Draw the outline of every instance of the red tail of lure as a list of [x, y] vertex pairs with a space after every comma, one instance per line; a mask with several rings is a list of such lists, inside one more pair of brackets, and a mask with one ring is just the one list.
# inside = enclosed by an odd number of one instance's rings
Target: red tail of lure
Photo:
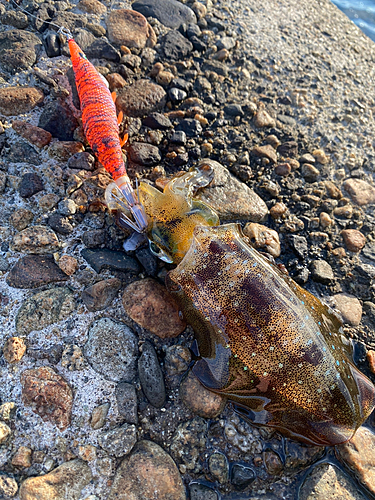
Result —
[[65, 36], [68, 41], [82, 113], [82, 121], [85, 135], [93, 151], [101, 163], [110, 174], [115, 182], [110, 191], [114, 200], [123, 207], [125, 211], [131, 213], [132, 219], [123, 214], [124, 222], [141, 234], [148, 226], [147, 217], [127, 174], [122, 156], [121, 147], [126, 140], [120, 141], [118, 129], [118, 121], [114, 99], [103, 79], [92, 64], [88, 61], [84, 53], [77, 44], [68, 30], [61, 28], [60, 33]]

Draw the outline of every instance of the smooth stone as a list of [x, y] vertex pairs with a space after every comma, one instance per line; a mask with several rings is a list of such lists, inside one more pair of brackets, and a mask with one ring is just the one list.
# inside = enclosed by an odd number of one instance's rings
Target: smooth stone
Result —
[[123, 252], [105, 249], [86, 249], [81, 250], [81, 255], [96, 272], [100, 273], [103, 269], [107, 269], [133, 273], [134, 274], [138, 274], [140, 270], [140, 266], [135, 259], [127, 255]]
[[42, 43], [38, 37], [33, 33], [17, 29], [16, 29], [0, 33], [0, 63], [4, 69], [14, 73], [28, 69], [35, 63], [42, 48]]
[[198, 483], [194, 483], [189, 486], [190, 498], [190, 500], [218, 500], [219, 498], [217, 493], [214, 489], [202, 484]]
[[153, 47], [156, 43], [157, 39], [154, 31], [143, 15], [135, 10], [117, 9], [109, 14], [106, 21], [107, 22], [108, 36], [110, 41], [118, 45], [123, 45], [129, 48], [141, 49], [145, 47]]
[[158, 264], [159, 264], [159, 260], [156, 256], [152, 254], [149, 248], [141, 248], [136, 250], [136, 257], [143, 267], [145, 271], [148, 276], [156, 277], [159, 269]]
[[176, 465], [168, 453], [167, 453], [158, 445], [150, 441], [140, 441], [136, 445], [130, 455], [123, 460], [118, 468], [107, 500], [142, 500], [146, 499], [161, 500], [186, 500], [186, 496], [185, 489], [180, 474]]
[[158, 111], [164, 107], [166, 100], [166, 93], [163, 87], [148, 80], [138, 80], [133, 84], [122, 89], [118, 93], [116, 101], [116, 105], [118, 110], [123, 112], [125, 116], [134, 117], [143, 117], [149, 115], [150, 113]]
[[41, 128], [24, 121], [20, 120], [14, 120], [12, 123], [12, 128], [20, 135], [29, 142], [38, 147], [42, 148], [50, 143], [52, 136], [49, 132]]
[[187, 97], [187, 93], [183, 90], [175, 87], [169, 88], [168, 95], [172, 103], [178, 103], [182, 101]]
[[98, 406], [93, 409], [91, 416], [90, 424], [93, 429], [97, 430], [103, 427], [105, 423], [109, 409], [110, 409], [110, 403], [105, 403], [103, 404]]
[[27, 255], [18, 260], [6, 277], [6, 281], [9, 286], [16, 288], [34, 288], [51, 283], [66, 281], [68, 278], [59, 268], [51, 255], [47, 254], [48, 255]]
[[146, 397], [150, 404], [157, 408], [164, 406], [166, 398], [164, 379], [156, 352], [152, 344], [146, 341], [141, 348], [141, 355], [138, 361], [138, 373], [142, 389]]
[[243, 231], [246, 236], [250, 238], [251, 244], [254, 248], [259, 249], [261, 248], [274, 257], [279, 257], [281, 252], [279, 237], [277, 232], [263, 225], [255, 223], [249, 223], [244, 227]]
[[241, 105], [237, 104], [229, 104], [224, 107], [224, 111], [227, 115], [232, 116], [244, 116], [244, 113], [242, 108]]
[[214, 169], [215, 174], [213, 180], [208, 187], [204, 188], [197, 194], [197, 198], [209, 204], [212, 208], [218, 212], [219, 217], [223, 220], [243, 220], [257, 222], [263, 221], [268, 216], [268, 208], [264, 201], [251, 189], [245, 184], [236, 179], [228, 170], [219, 163], [213, 160], [200, 160], [199, 165], [207, 164]]
[[0, 445], [5, 443], [12, 432], [9, 426], [3, 422], [0, 421]]
[[141, 13], [146, 17], [153, 17], [159, 20], [163, 25], [173, 29], [176, 28], [176, 29], [185, 24], [192, 24], [197, 22], [196, 16], [191, 8], [176, 0], [138, 0], [131, 5], [133, 9]]
[[77, 459], [66, 462], [47, 474], [26, 479], [22, 484], [19, 492], [20, 496], [20, 500], [69, 500], [79, 500], [83, 488], [88, 485], [92, 478], [91, 470], [87, 463]]
[[85, 53], [89, 59], [104, 59], [115, 62], [119, 62], [121, 56], [119, 51], [104, 38], [98, 38], [91, 44], [85, 49]]
[[217, 49], [220, 50], [224, 49], [229, 50], [230, 50], [235, 47], [236, 43], [236, 41], [233, 37], [229, 36], [222, 36], [216, 43]]
[[353, 229], [346, 229], [340, 232], [343, 238], [345, 245], [348, 250], [356, 253], [360, 252], [363, 247], [365, 246], [366, 242], [366, 237], [359, 230]]
[[355, 178], [350, 178], [343, 183], [343, 187], [347, 192], [352, 200], [353, 201], [360, 206], [375, 204], [375, 187], [370, 184], [366, 181], [361, 179]]
[[216, 452], [211, 454], [208, 461], [209, 470], [211, 474], [220, 484], [224, 484], [228, 482], [229, 476], [229, 465], [227, 457], [222, 453]]
[[142, 327], [150, 331], [162, 339], [174, 337], [178, 336], [186, 327], [186, 323], [180, 318], [178, 307], [167, 291], [164, 286], [149, 277], [148, 279], [143, 280], [132, 283], [125, 289], [122, 300], [125, 311], [132, 319]]
[[312, 276], [313, 280], [324, 284], [328, 284], [330, 282], [334, 279], [334, 274], [332, 268], [329, 263], [321, 259], [312, 261], [311, 266]]
[[87, 288], [82, 292], [81, 297], [86, 306], [89, 311], [96, 311], [103, 310], [110, 305], [116, 296], [121, 286], [121, 280], [114, 278], [109, 278], [111, 279], [101, 281]]
[[70, 425], [71, 414], [73, 403], [73, 392], [68, 383], [57, 373], [50, 367], [45, 366], [40, 368], [26, 370], [21, 374], [22, 396], [23, 401], [26, 406], [31, 406], [32, 411], [40, 416], [44, 421], [48, 421], [55, 425], [61, 430], [65, 429]]
[[231, 482], [235, 487], [236, 489], [241, 490], [245, 489], [248, 486], [255, 480], [256, 476], [254, 470], [249, 467], [244, 466], [239, 464], [233, 464], [231, 471]]
[[74, 230], [74, 228], [71, 223], [70, 223], [68, 218], [61, 214], [56, 212], [55, 212], [51, 214], [51, 215], [47, 220], [48, 225], [56, 232], [60, 234], [65, 235], [71, 234]]
[[30, 210], [19, 208], [12, 213], [9, 220], [14, 228], [18, 230], [18, 231], [22, 231], [24, 229], [29, 226], [33, 219], [35, 214]]
[[258, 110], [255, 115], [254, 120], [255, 126], [259, 128], [274, 128], [276, 125], [275, 119], [270, 116], [268, 112], [267, 112], [263, 103], [262, 102], [259, 106]]
[[203, 130], [201, 123], [197, 120], [192, 118], [188, 118], [181, 120], [181, 122], [177, 125], [176, 130], [177, 132], [180, 131], [184, 132], [187, 137], [195, 137], [201, 134]]
[[53, 101], [46, 104], [39, 119], [38, 126], [49, 132], [52, 136], [64, 141], [73, 141], [74, 137], [74, 131], [78, 126], [78, 122], [71, 109], [57, 101]]
[[182, 382], [179, 389], [180, 397], [185, 406], [197, 415], [206, 418], [214, 418], [221, 414], [225, 407], [227, 401], [227, 397], [215, 393], [205, 388], [199, 381], [192, 371], [190, 371], [187, 376]]
[[49, 228], [45, 226], [40, 226], [36, 225], [25, 229], [14, 236], [11, 245], [11, 249], [15, 251], [34, 254], [39, 254], [52, 253], [59, 249], [59, 242], [55, 233]]
[[99, 445], [110, 455], [119, 458], [129, 454], [133, 448], [137, 440], [137, 433], [135, 425], [125, 423], [125, 424], [120, 427], [112, 429], [98, 436], [98, 441]]
[[362, 316], [362, 306], [359, 300], [355, 297], [349, 294], [344, 293], [340, 293], [335, 295], [330, 298], [330, 302], [331, 306], [335, 307], [340, 312], [343, 319], [344, 323], [354, 326], [358, 326], [360, 324]]
[[161, 160], [161, 156], [160, 151], [158, 147], [147, 143], [133, 142], [129, 148], [129, 152], [130, 158], [134, 163], [144, 166], [153, 166], [158, 164]]
[[125, 381], [131, 382], [134, 378], [136, 374], [136, 364], [138, 352], [138, 342], [136, 337], [132, 331], [125, 324], [106, 318], [102, 318], [93, 322], [90, 326], [88, 334], [89, 336], [88, 340], [84, 347], [84, 353], [87, 360], [95, 371], [100, 374], [106, 379], [114, 382]]
[[38, 166], [42, 164], [42, 159], [39, 153], [35, 151], [33, 147], [25, 141], [20, 141], [13, 144], [11, 149], [7, 150], [3, 149], [1, 156], [1, 160], [6, 163], [26, 163], [31, 165]]
[[120, 415], [124, 417], [126, 422], [132, 424], [138, 424], [137, 405], [137, 394], [134, 386], [126, 382], [119, 382], [116, 387], [115, 392], [118, 410]]
[[146, 117], [143, 121], [143, 125], [152, 129], [167, 130], [173, 126], [169, 118], [163, 114], [159, 113], [152, 113]]
[[274, 165], [277, 161], [277, 154], [275, 149], [270, 145], [266, 145], [264, 146], [257, 146], [253, 148], [252, 147], [251, 153], [255, 156], [261, 158], [267, 158]]
[[188, 55], [193, 49], [192, 43], [186, 38], [177, 30], [172, 30], [167, 33], [161, 40], [161, 44], [163, 49], [164, 55], [167, 59], [178, 60], [182, 59]]
[[98, 0], [80, 0], [77, 6], [79, 9], [90, 14], [103, 14], [107, 12], [107, 8], [103, 3]]
[[22, 446], [20, 446], [17, 450], [15, 454], [14, 454], [11, 462], [13, 466], [17, 467], [18, 469], [23, 468], [27, 468], [31, 466], [32, 462], [32, 449], [28, 447]]

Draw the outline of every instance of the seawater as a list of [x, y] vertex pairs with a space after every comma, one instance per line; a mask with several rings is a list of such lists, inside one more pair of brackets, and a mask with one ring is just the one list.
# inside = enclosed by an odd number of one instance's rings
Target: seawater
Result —
[[368, 37], [375, 41], [375, 0], [330, 0], [353, 21]]

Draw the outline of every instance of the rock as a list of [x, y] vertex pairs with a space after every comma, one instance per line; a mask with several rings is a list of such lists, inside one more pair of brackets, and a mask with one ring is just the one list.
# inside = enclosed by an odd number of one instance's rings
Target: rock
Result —
[[[7, 116], [13, 116], [22, 114], [30, 111], [42, 103], [44, 99], [44, 95], [42, 91], [33, 87], [7, 87], [3, 88], [0, 88], [0, 114]], [[1, 47], [1, 40], [0, 45]]]
[[301, 174], [307, 182], [314, 182], [318, 179], [320, 175], [320, 171], [317, 168], [310, 164], [306, 163], [304, 163], [301, 169]]
[[107, 269], [133, 273], [134, 274], [138, 274], [140, 270], [140, 266], [135, 259], [127, 255], [122, 252], [105, 249], [85, 249], [81, 251], [81, 255], [96, 272], [100, 273], [103, 269]]
[[158, 164], [161, 160], [161, 155], [158, 147], [147, 143], [135, 142], [131, 144], [129, 149], [130, 159], [135, 163], [144, 166], [153, 166]]
[[206, 72], [213, 72], [221, 76], [228, 77], [228, 69], [227, 65], [220, 61], [216, 60], [207, 60], [203, 63], [202, 68], [202, 70]]
[[239, 464], [233, 464], [231, 471], [231, 482], [235, 487], [236, 489], [241, 490], [245, 489], [248, 486], [255, 480], [256, 476], [255, 472], [249, 467], [244, 466]]
[[104, 38], [98, 38], [85, 49], [85, 53], [89, 59], [104, 59], [115, 62], [120, 62], [120, 52]]
[[50, 363], [54, 365], [58, 364], [62, 356], [63, 349], [62, 345], [58, 344], [53, 344], [49, 349], [40, 348], [32, 349], [34, 348], [28, 348], [28, 354], [31, 358], [39, 360], [42, 359], [47, 359]]
[[311, 268], [312, 276], [313, 280], [322, 283], [326, 284], [334, 279], [334, 274], [331, 266], [324, 260], [319, 259], [312, 261]]
[[201, 123], [196, 119], [191, 118], [187, 118], [182, 120], [176, 128], [177, 131], [181, 131], [184, 132], [187, 137], [195, 137], [201, 134], [203, 130]]
[[46, 104], [40, 117], [39, 120], [38, 126], [48, 131], [55, 137], [63, 141], [72, 141], [74, 138], [74, 131], [78, 126], [78, 122], [70, 109], [66, 106], [57, 101], [53, 101]]
[[105, 423], [110, 406], [110, 403], [105, 403], [103, 404], [98, 406], [93, 410], [90, 423], [92, 428], [95, 430], [97, 430], [103, 427]]
[[8, 425], [7, 425], [3, 422], [0, 421], [0, 445], [5, 443], [10, 435], [11, 435], [11, 430]]
[[141, 355], [138, 361], [138, 372], [142, 389], [146, 397], [150, 404], [157, 408], [164, 407], [166, 395], [163, 374], [154, 348], [151, 343], [145, 342], [142, 346], [141, 351]]
[[145, 16], [146, 18], [153, 17], [159, 20], [164, 25], [172, 29], [176, 28], [177, 30], [180, 26], [198, 22], [197, 19], [192, 9], [176, 0], [137, 0], [132, 4], [132, 8]]
[[218, 500], [219, 498], [217, 492], [211, 488], [203, 484], [197, 483], [192, 483], [189, 487], [190, 496], [190, 500]]
[[170, 376], [178, 375], [186, 372], [188, 368], [191, 361], [191, 357], [190, 350], [186, 347], [179, 345], [172, 345], [166, 349], [166, 352], [164, 362], [164, 366], [167, 373]]
[[281, 176], [281, 177], [285, 177], [289, 175], [291, 173], [292, 169], [289, 163], [281, 163], [277, 165], [275, 169], [275, 174]]
[[209, 470], [211, 474], [220, 484], [224, 484], [228, 482], [229, 476], [229, 465], [228, 460], [224, 454], [216, 452], [211, 454], [208, 461]]
[[174, 131], [171, 137], [170, 138], [170, 142], [177, 144], [184, 145], [186, 144], [187, 140], [186, 133], [182, 130], [177, 130], [179, 131]]
[[143, 121], [143, 125], [152, 129], [167, 130], [173, 126], [169, 118], [163, 114], [159, 113], [152, 113], [146, 117]]
[[258, 110], [255, 115], [254, 120], [256, 127], [261, 128], [273, 128], [277, 125], [276, 124], [275, 120], [270, 116], [268, 112], [267, 112], [263, 103], [260, 103], [259, 106]]
[[217, 211], [220, 218], [224, 220], [250, 220], [254, 222], [259, 222], [265, 219], [268, 214], [268, 208], [264, 202], [253, 190], [230, 174], [228, 170], [219, 163], [212, 160], [200, 160], [199, 167], [206, 164], [212, 168], [215, 173], [214, 178], [210, 185], [199, 192], [196, 197], [201, 200], [209, 204], [213, 209]]
[[12, 26], [16, 28], [23, 29], [27, 27], [29, 23], [28, 18], [25, 13], [17, 11], [7, 11], [6, 13], [1, 16], [1, 20], [2, 24], [6, 24]]
[[75, 308], [74, 296], [68, 288], [52, 288], [35, 294], [25, 301], [21, 306], [16, 317], [16, 330], [18, 334], [25, 335], [35, 330], [40, 330], [53, 323], [61, 321], [69, 316]]
[[[34, 148], [25, 141], [19, 141], [21, 142], [14, 143], [12, 148], [7, 150], [3, 150], [1, 157], [1, 161], [8, 163], [26, 163], [37, 166], [41, 165], [42, 161], [40, 154], [37, 153]], [[18, 188], [18, 183], [12, 187]], [[7, 179], [10, 181], [10, 178]]]
[[[82, 143], [77, 141], [64, 141], [62, 140], [57, 142], [53, 142], [48, 149], [48, 155], [53, 158], [59, 161], [66, 162], [70, 159], [70, 157], [80, 152], [84, 152], [84, 147]], [[67, 194], [71, 194], [69, 192], [70, 185], [69, 187], [69, 178], [68, 183]], [[80, 180], [82, 184], [82, 180], [80, 179]]]
[[232, 116], [244, 116], [244, 113], [242, 108], [241, 105], [237, 104], [229, 104], [224, 107], [224, 111], [227, 115]]
[[233, 37], [229, 36], [222, 36], [216, 43], [217, 49], [220, 50], [225, 49], [229, 51], [230, 50], [235, 47], [236, 43], [236, 41]]
[[106, 236], [106, 231], [103, 229], [93, 229], [91, 230], [83, 233], [82, 237], [82, 241], [87, 248], [94, 248], [99, 247], [105, 244]]
[[27, 227], [28, 227], [34, 218], [34, 213], [31, 211], [26, 209], [20, 208], [11, 214], [10, 221], [13, 227], [19, 231], [21, 231]]
[[79, 9], [90, 14], [104, 14], [108, 11], [107, 10], [106, 6], [98, 0], [80, 0], [77, 6]]
[[109, 454], [118, 458], [122, 457], [129, 454], [133, 448], [137, 440], [137, 434], [135, 425], [125, 423], [125, 424], [120, 427], [111, 430], [101, 435], [99, 435], [98, 440], [100, 446]]
[[346, 248], [350, 251], [357, 253], [365, 246], [366, 242], [366, 238], [359, 230], [351, 229], [346, 229], [340, 232], [343, 238]]
[[25, 229], [14, 236], [11, 246], [12, 250], [15, 251], [34, 254], [41, 254], [52, 253], [59, 249], [59, 242], [55, 233], [49, 228], [45, 226], [40, 226], [36, 225]]
[[59, 268], [56, 264], [52, 256], [47, 254], [48, 255], [27, 255], [19, 259], [8, 274], [6, 281], [9, 286], [16, 288], [37, 288], [43, 285], [50, 283], [66, 281], [67, 277]]
[[278, 453], [277, 453], [273, 450], [265, 450], [263, 453], [263, 458], [265, 467], [269, 475], [279, 475], [282, 473], [283, 469], [283, 463]]
[[106, 380], [117, 382], [121, 380], [131, 382], [134, 378], [136, 374], [136, 363], [138, 351], [137, 339], [133, 332], [123, 323], [116, 322], [108, 318], [101, 318], [91, 324], [88, 335], [89, 337], [84, 349], [84, 353], [87, 360], [96, 372], [100, 373]]
[[216, 394], [203, 386], [196, 377], [193, 372], [189, 372], [188, 376], [183, 381], [180, 386], [180, 397], [186, 407], [198, 415], [205, 418], [215, 418], [223, 411], [226, 404], [227, 398], [219, 394]]
[[375, 187], [370, 184], [366, 181], [361, 179], [355, 178], [350, 178], [343, 183], [343, 187], [347, 192], [353, 201], [360, 206], [375, 204]]
[[6, 186], [7, 181], [7, 177], [5, 173], [1, 171], [0, 172], [0, 194], [4, 193]]
[[97, 311], [102, 310], [109, 306], [113, 300], [116, 296], [121, 286], [121, 280], [114, 278], [109, 279], [101, 281], [89, 287], [83, 291], [81, 295], [82, 299], [86, 306], [89, 311]]
[[249, 223], [244, 227], [243, 231], [246, 236], [250, 238], [252, 244], [256, 249], [263, 248], [267, 252], [274, 257], [279, 257], [281, 252], [280, 245], [279, 237], [277, 232], [267, 227], [260, 224], [254, 223]]
[[35, 194], [43, 190], [44, 189], [43, 182], [37, 174], [33, 173], [27, 173], [22, 176], [18, 189], [20, 196], [24, 198], [29, 198]]
[[154, 30], [149, 24], [144, 16], [135, 10], [119, 9], [111, 12], [107, 19], [108, 36], [110, 41], [118, 45], [124, 45], [129, 48], [141, 49], [145, 47], [154, 47], [157, 40]]
[[41, 128], [21, 120], [14, 120], [12, 123], [12, 128], [20, 135], [29, 142], [38, 147], [42, 148], [50, 143], [52, 136], [49, 132]]
[[21, 446], [20, 446], [13, 457], [11, 462], [13, 466], [21, 468], [27, 468], [31, 466], [32, 462], [32, 451], [29, 447]]
[[171, 455], [178, 463], [182, 463], [188, 471], [194, 471], [202, 453], [206, 446], [207, 432], [208, 422], [198, 416], [179, 425], [176, 430], [172, 438], [172, 442], [170, 446]]
[[44, 212], [48, 212], [54, 208], [57, 204], [59, 200], [60, 199], [58, 195], [52, 193], [48, 193], [48, 194], [41, 196], [38, 202], [38, 205], [40, 209]]
[[149, 278], [144, 280], [135, 282], [131, 284], [125, 289], [122, 300], [125, 311], [133, 320], [156, 335], [163, 339], [178, 336], [186, 327], [186, 323], [180, 318], [177, 305], [168, 293], [164, 287], [152, 279]]
[[150, 441], [139, 441], [130, 456], [126, 457], [121, 463], [117, 470], [108, 498], [108, 500], [142, 500], [150, 498], [154, 500], [186, 500], [186, 496], [184, 486], [179, 472], [173, 460], [160, 446]]
[[15, 496], [18, 490], [18, 486], [17, 483], [14, 478], [3, 473], [1, 474], [0, 475], [0, 497], [11, 498]]
[[157, 257], [151, 253], [150, 248], [144, 247], [136, 250], [136, 256], [139, 261], [143, 267], [147, 275], [151, 276], [156, 277], [158, 272], [158, 263], [159, 261]]
[[0, 405], [0, 419], [6, 421], [12, 420], [10, 419], [13, 418], [17, 408], [16, 409], [16, 404], [13, 402], [7, 402]]
[[299, 500], [324, 500], [328, 498], [331, 500], [365, 500], [364, 497], [352, 483], [348, 477], [338, 468], [328, 463], [324, 463], [314, 467], [314, 468], [305, 479], [299, 490]]
[[169, 89], [168, 94], [171, 102], [175, 104], [179, 103], [185, 99], [187, 97], [187, 93], [183, 90], [175, 87], [173, 87]]
[[84, 461], [76, 459], [64, 463], [49, 473], [42, 476], [31, 477], [25, 480], [20, 487], [20, 500], [48, 500], [77, 500], [80, 498], [82, 489], [92, 480], [92, 474], [90, 468]]
[[124, 417], [126, 422], [133, 424], [138, 424], [137, 405], [137, 396], [136, 391], [133, 385], [125, 382], [119, 382], [116, 387], [115, 393], [119, 414]]
[[29, 69], [36, 61], [42, 46], [40, 39], [34, 34], [26, 31], [16, 29], [0, 33], [0, 63], [4, 69], [13, 73], [27, 69]]
[[171, 30], [162, 38], [161, 42], [163, 49], [164, 55], [167, 59], [178, 60], [182, 59], [188, 55], [193, 49], [192, 43], [186, 38], [177, 30]]
[[134, 117], [143, 117], [149, 115], [150, 113], [158, 111], [164, 107], [166, 100], [166, 92], [162, 87], [148, 80], [138, 80], [133, 84], [120, 90], [117, 95], [116, 104], [118, 111], [123, 111], [125, 116]]
[[86, 366], [82, 351], [80, 347], [74, 344], [70, 344], [65, 347], [62, 353], [61, 360], [61, 366], [65, 368], [69, 371], [77, 371], [82, 370], [86, 368]]
[[295, 158], [298, 154], [298, 143], [295, 141], [286, 141], [279, 146], [277, 147], [277, 151], [281, 156]]
[[24, 404], [31, 407], [33, 411], [39, 415], [45, 421], [49, 421], [61, 430], [65, 429], [70, 425], [71, 412], [73, 404], [73, 391], [65, 380], [51, 368], [46, 366], [35, 369], [26, 370], [21, 374], [22, 396]]
[[0, 255], [0, 271], [4, 272], [8, 271], [9, 267], [9, 262], [4, 257]]
[[97, 449], [95, 446], [91, 445], [80, 445], [78, 448], [78, 457], [87, 462], [94, 461], [97, 457]]
[[3, 353], [5, 360], [9, 363], [15, 363], [19, 362], [22, 358], [26, 351], [26, 346], [23, 339], [18, 337], [9, 337], [5, 343], [3, 349]]
[[77, 206], [73, 200], [68, 198], [59, 202], [58, 207], [58, 211], [63, 215], [69, 216], [72, 215], [76, 214], [77, 210]]
[[312, 155], [308, 153], [304, 153], [299, 159], [299, 161], [302, 165], [304, 163], [315, 164], [315, 157]]
[[331, 306], [336, 308], [340, 312], [343, 319], [344, 323], [354, 326], [358, 326], [360, 324], [362, 316], [362, 307], [360, 301], [355, 297], [351, 295], [345, 293], [341, 293], [335, 295], [330, 298], [330, 302]]
[[68, 168], [72, 168], [72, 169], [92, 171], [95, 169], [95, 158], [90, 153], [86, 152], [79, 152], [74, 154], [69, 158], [68, 163]]

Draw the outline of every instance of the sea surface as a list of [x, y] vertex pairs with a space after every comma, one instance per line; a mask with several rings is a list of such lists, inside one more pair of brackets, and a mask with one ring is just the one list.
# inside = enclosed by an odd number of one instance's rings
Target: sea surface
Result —
[[331, 0], [334, 4], [350, 18], [368, 37], [375, 41], [375, 0]]

